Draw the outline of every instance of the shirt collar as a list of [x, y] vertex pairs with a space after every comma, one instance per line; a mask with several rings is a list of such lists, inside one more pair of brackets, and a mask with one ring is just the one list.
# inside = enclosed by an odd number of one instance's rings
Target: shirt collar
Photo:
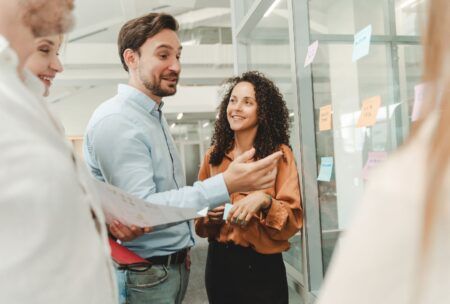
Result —
[[2, 62], [2, 67], [6, 64], [15, 69], [16, 69], [19, 63], [19, 61], [17, 53], [10, 47], [10, 43], [9, 42], [4, 36], [0, 35], [0, 59], [3, 63]]
[[[234, 161], [234, 153], [233, 155], [234, 148], [232, 148], [227, 152], [225, 153], [225, 157], [227, 157], [230, 161]], [[254, 158], [252, 158], [251, 160], [253, 163], [254, 159]]]
[[118, 89], [118, 94], [127, 97], [127, 99], [135, 103], [142, 108], [147, 112], [154, 114], [161, 110], [164, 104], [162, 101], [159, 104], [152, 99], [150, 97], [139, 90], [129, 85], [123, 84], [119, 84]]

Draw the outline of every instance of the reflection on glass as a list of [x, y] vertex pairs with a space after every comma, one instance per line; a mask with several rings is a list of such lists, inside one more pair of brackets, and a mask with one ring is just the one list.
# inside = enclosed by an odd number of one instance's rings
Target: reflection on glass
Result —
[[[380, 159], [400, 145], [409, 132], [414, 95], [414, 86], [420, 83], [421, 59], [421, 47], [417, 45], [401, 45], [396, 48], [398, 56], [392, 57], [390, 44], [372, 44], [369, 56], [363, 58], [356, 63], [351, 63], [352, 44], [332, 44], [322, 43], [318, 51], [312, 67], [316, 129], [317, 162], [319, 166], [321, 157], [333, 157], [334, 161], [333, 175], [330, 182], [322, 181], [318, 182], [322, 237], [322, 254], [324, 270], [326, 271], [338, 237], [340, 232], [346, 228], [354, 210], [360, 199], [368, 176], [370, 177], [370, 164]], [[380, 96], [381, 104], [376, 115], [376, 123], [371, 126], [357, 128], [356, 124], [361, 114], [361, 106], [363, 101], [374, 96]], [[332, 130], [319, 131], [320, 108], [332, 105]], [[392, 85], [396, 76], [398, 77], [399, 87]], [[398, 66], [398, 76], [394, 74], [393, 65]]]
[[396, 29], [398, 35], [411, 35], [416, 36], [420, 34], [421, 26], [424, 22], [425, 16], [426, 0], [395, 0]]
[[200, 144], [184, 144], [184, 160], [186, 175], [186, 185], [192, 186], [198, 179], [198, 173], [201, 161], [200, 156]]
[[[381, 155], [371, 152], [389, 152], [401, 144], [409, 126], [409, 122], [401, 114], [402, 104], [408, 104], [395, 96], [395, 89], [392, 83], [393, 76], [389, 46], [384, 44], [372, 44], [369, 56], [362, 58], [356, 63], [351, 62], [352, 44], [330, 44], [322, 43], [312, 67], [316, 124], [317, 162], [320, 166], [321, 157], [333, 157], [334, 161], [333, 175], [330, 182], [324, 181], [318, 182], [322, 237], [322, 245], [323, 265], [326, 270], [340, 232], [346, 228], [361, 197], [366, 180], [363, 172], [369, 160], [370, 155]], [[372, 113], [377, 123], [364, 127], [356, 127], [357, 122], [361, 115], [362, 105], [364, 101], [375, 96], [381, 97], [381, 104], [378, 111]], [[332, 130], [319, 131], [319, 121], [320, 107], [332, 105]]]
[[402, 101], [406, 101], [402, 110], [406, 115], [408, 117], [408, 121], [411, 121], [411, 114], [413, 110], [414, 102], [414, 90], [415, 86], [421, 83], [422, 59], [422, 47], [418, 45], [402, 45], [398, 47], [399, 61], [400, 71], [399, 69], [400, 79], [400, 92]]
[[247, 14], [252, 6], [256, 1], [257, 0], [239, 0], [243, 2], [244, 11], [244, 15]]
[[316, 34], [353, 34], [371, 24], [373, 29], [373, 34], [379, 35], [382, 34], [388, 34], [389, 30], [386, 11], [387, 11], [387, 1], [359, 0], [309, 0], [310, 28], [311, 33]]

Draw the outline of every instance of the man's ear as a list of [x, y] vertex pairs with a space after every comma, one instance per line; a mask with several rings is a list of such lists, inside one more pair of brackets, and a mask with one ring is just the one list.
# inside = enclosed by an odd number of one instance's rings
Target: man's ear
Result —
[[128, 48], [123, 53], [123, 57], [125, 62], [128, 67], [129, 70], [133, 70], [137, 68], [138, 62], [138, 54], [134, 51]]

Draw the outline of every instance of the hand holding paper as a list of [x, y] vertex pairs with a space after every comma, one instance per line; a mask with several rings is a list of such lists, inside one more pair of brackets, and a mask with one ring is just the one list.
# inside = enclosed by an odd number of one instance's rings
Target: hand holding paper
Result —
[[124, 225], [115, 219], [108, 227], [110, 233], [116, 238], [123, 242], [131, 241], [132, 240], [144, 234], [144, 233], [148, 233], [152, 231], [152, 228], [148, 227], [142, 228], [132, 225], [129, 227]]
[[[179, 208], [156, 204], [151, 203], [133, 196], [116, 187], [94, 180], [97, 191], [101, 199], [102, 206], [106, 219], [106, 223], [113, 227], [114, 232], [118, 234], [122, 233], [122, 237], [126, 238], [136, 237], [145, 232], [147, 230], [140, 231], [138, 227], [150, 227], [154, 230], [158, 230], [169, 226], [178, 224], [195, 218], [200, 216], [196, 210], [191, 208]], [[132, 225], [137, 229], [133, 230]]]

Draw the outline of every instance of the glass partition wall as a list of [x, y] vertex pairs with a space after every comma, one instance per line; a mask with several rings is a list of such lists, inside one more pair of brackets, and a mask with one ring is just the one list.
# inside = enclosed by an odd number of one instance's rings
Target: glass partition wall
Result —
[[[261, 0], [249, 1], [231, 0], [235, 73], [239, 74], [247, 70], [259, 70], [274, 80], [281, 89], [288, 104], [292, 124], [291, 141], [297, 161], [302, 190], [302, 198], [305, 217], [305, 226], [302, 232], [292, 238], [292, 248], [284, 254], [291, 290], [291, 303], [313, 303], [321, 285], [339, 236], [345, 230], [360, 199], [371, 169], [384, 159], [403, 142], [409, 132], [421, 73], [421, 49], [418, 37], [425, 9], [424, 0]], [[311, 57], [312, 63], [304, 62], [307, 55]], [[364, 46], [364, 39], [370, 43]]]

